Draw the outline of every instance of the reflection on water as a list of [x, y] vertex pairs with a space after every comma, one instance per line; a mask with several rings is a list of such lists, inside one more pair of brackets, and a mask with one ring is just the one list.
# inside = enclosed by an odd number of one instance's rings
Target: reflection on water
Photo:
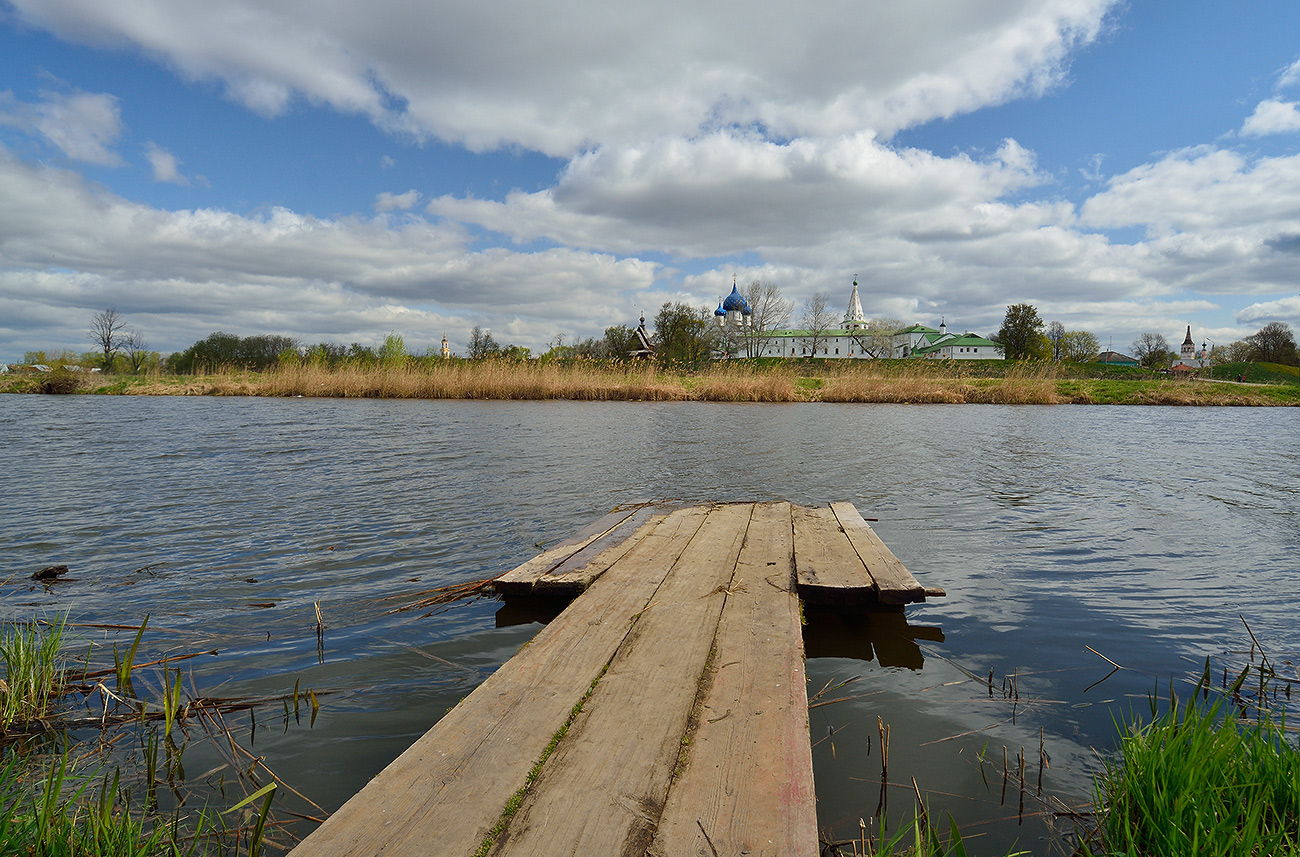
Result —
[[944, 636], [939, 627], [910, 625], [903, 612], [886, 611], [857, 614], [838, 612], [821, 612], [805, 611], [804, 638], [806, 658], [842, 658], [876, 662], [883, 667], [900, 667], [919, 671], [924, 665], [924, 656], [916, 640], [943, 642]]
[[[1300, 432], [1291, 409], [798, 405], [718, 405], [698, 403], [432, 402], [5, 396], [0, 398], [0, 607], [7, 617], [65, 608], [79, 622], [134, 623], [150, 613], [151, 640], [161, 649], [218, 649], [220, 656], [192, 661], [199, 688], [228, 695], [289, 692], [295, 683], [329, 691], [315, 725], [259, 730], [256, 749], [277, 772], [329, 809], [340, 804], [530, 638], [542, 617], [512, 616], [493, 600], [462, 603], [434, 616], [390, 612], [413, 593], [490, 576], [515, 565], [617, 505], [650, 496], [694, 502], [786, 499], [803, 505], [849, 499], [923, 584], [944, 587], [949, 597], [910, 607], [899, 629], [872, 616], [867, 634], [813, 620], [808, 631], [810, 689], [853, 680], [840, 701], [811, 710], [820, 825], [840, 836], [854, 835], [880, 801], [879, 727], [890, 729], [889, 808], [901, 818], [910, 812], [913, 776], [940, 820], [946, 812], [977, 834], [972, 853], [1002, 853], [1013, 840], [1041, 854], [1056, 835], [1035, 811], [1040, 738], [1044, 796], [1086, 800], [1097, 754], [1115, 746], [1113, 718], [1142, 707], [1158, 680], [1198, 669], [1206, 656], [1248, 647], [1241, 616], [1275, 655], [1299, 653]], [[1024, 815], [1001, 787], [1003, 748], [1034, 772]], [[43, 566], [62, 563], [77, 581], [44, 588], [26, 577]], [[324, 612], [323, 660], [317, 656], [315, 602]], [[1111, 667], [1086, 646], [1127, 667], [1093, 688]]]

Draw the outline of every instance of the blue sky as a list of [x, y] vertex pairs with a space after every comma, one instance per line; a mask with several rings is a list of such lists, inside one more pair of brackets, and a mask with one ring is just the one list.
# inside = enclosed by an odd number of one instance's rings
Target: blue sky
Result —
[[992, 333], [1009, 303], [1034, 302], [1043, 316], [1125, 348], [1142, 331], [1228, 343], [1276, 320], [1300, 329], [1300, 14], [1294, 2], [1122, 4], [1101, 0], [930, 0], [898, 6], [829, 2], [797, 9], [759, 0], [740, 13], [683, 2], [466, 5], [227, 0], [0, 0], [0, 361], [37, 349], [90, 349], [86, 329], [94, 312], [115, 306], [157, 351], [178, 350], [216, 330], [371, 344], [396, 331], [417, 351], [446, 336], [461, 351], [472, 325], [489, 327], [500, 340], [542, 349], [557, 336], [594, 336], [668, 300], [714, 303], [736, 277], [776, 282], [796, 304], [823, 290], [841, 311], [856, 273], [866, 314]]

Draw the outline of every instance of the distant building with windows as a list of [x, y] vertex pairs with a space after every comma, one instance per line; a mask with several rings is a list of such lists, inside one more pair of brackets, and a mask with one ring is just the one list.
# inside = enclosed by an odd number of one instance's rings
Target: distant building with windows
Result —
[[[862, 309], [857, 278], [855, 277], [846, 313], [839, 327], [818, 332], [802, 329], [781, 329], [761, 333], [762, 343], [755, 356], [788, 358], [813, 357], [829, 359], [918, 358], [941, 359], [1004, 359], [1004, 354], [997, 343], [969, 332], [951, 333], [943, 320], [938, 329], [918, 324], [890, 333], [871, 330]], [[743, 356], [744, 336], [753, 334], [752, 310], [733, 281], [733, 292], [713, 311], [720, 328], [728, 334], [724, 341], [742, 343], [731, 347], [731, 356]]]

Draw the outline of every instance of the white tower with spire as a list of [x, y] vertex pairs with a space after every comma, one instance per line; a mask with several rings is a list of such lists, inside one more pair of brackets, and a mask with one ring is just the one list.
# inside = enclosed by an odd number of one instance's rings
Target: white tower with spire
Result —
[[867, 328], [867, 320], [864, 315], [859, 296], [857, 275], [855, 275], [850, 299], [844, 321], [844, 326], [848, 331]]

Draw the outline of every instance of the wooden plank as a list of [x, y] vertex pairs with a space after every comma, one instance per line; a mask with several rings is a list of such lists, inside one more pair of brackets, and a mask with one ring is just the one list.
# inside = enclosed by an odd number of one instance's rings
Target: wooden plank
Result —
[[295, 857], [335, 857], [381, 853], [389, 857], [426, 854], [473, 855], [556, 732], [623, 642], [633, 618], [646, 610], [649, 600], [699, 531], [708, 511], [696, 508], [673, 513], [528, 644], [292, 851]]
[[793, 588], [794, 568], [790, 505], [783, 503], [757, 505], [723, 610], [715, 642], [714, 673], [700, 709], [698, 726], [691, 740], [685, 770], [672, 785], [650, 854], [665, 857], [707, 857], [744, 854], [756, 857], [817, 857], [818, 844], [807, 697], [798, 599]]
[[808, 604], [834, 606], [868, 606], [877, 600], [875, 584], [832, 510], [827, 507], [808, 508], [796, 506], [792, 510], [795, 560], [798, 592]]
[[926, 601], [926, 591], [869, 526], [852, 503], [838, 502], [829, 505], [839, 523], [876, 585], [877, 596], [883, 604], [898, 605]]
[[[490, 853], [494, 855], [644, 855], [659, 818], [699, 680], [705, 666], [753, 506], [745, 504], [715, 507], [634, 625], [566, 737], [543, 768], [538, 781]], [[612, 571], [596, 582], [599, 587]]]
[[494, 582], [495, 590], [504, 595], [520, 595], [529, 593], [536, 578], [566, 561], [571, 557], [594, 543], [601, 541], [637, 512], [639, 507], [620, 507], [592, 523], [573, 536], [565, 539], [531, 559], [500, 576]]
[[639, 510], [620, 524], [616, 530], [584, 548], [563, 562], [537, 577], [533, 582], [531, 594], [543, 596], [573, 598], [580, 594], [597, 578], [632, 549], [643, 538], [651, 532], [669, 514], [662, 507], [648, 506]]

